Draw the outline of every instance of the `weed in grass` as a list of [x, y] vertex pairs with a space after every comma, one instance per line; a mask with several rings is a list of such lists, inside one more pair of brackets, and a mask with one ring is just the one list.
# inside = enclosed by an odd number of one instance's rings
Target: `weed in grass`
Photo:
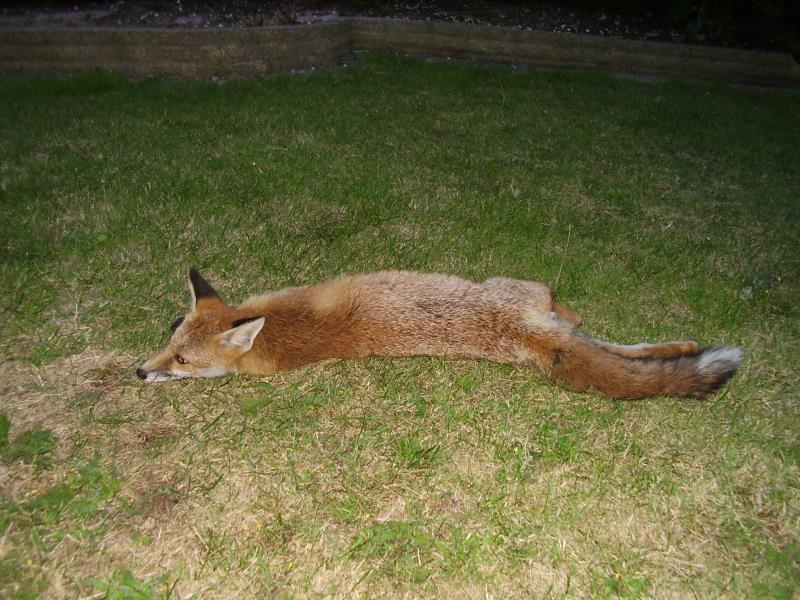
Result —
[[284, 549], [286, 546], [297, 534], [296, 526], [291, 523], [285, 521], [281, 513], [277, 513], [272, 523], [264, 524], [260, 522], [256, 522], [256, 528], [259, 533], [259, 536], [263, 538], [268, 546], [275, 549]]
[[755, 597], [766, 598], [794, 598], [800, 585], [800, 547], [800, 543], [793, 539], [782, 548], [777, 548], [770, 542], [765, 543], [760, 554], [763, 559], [763, 565], [767, 571], [771, 571], [770, 575], [778, 575], [778, 581], [759, 577], [754, 584], [753, 590]]
[[246, 414], [253, 413], [266, 406], [270, 403], [271, 399], [264, 396], [254, 396], [243, 399], [240, 404], [242, 412]]
[[8, 442], [8, 430], [9, 422], [6, 416], [5, 421], [5, 431], [0, 433], [5, 433], [6, 442], [3, 446], [2, 451], [3, 458], [8, 461], [21, 460], [43, 466], [47, 465], [53, 452], [58, 444], [56, 437], [49, 431], [38, 427], [18, 433], [12, 441]]
[[92, 578], [84, 580], [83, 584], [95, 589], [102, 593], [102, 598], [109, 600], [147, 600], [168, 597], [168, 584], [166, 576], [161, 576], [145, 580], [140, 579], [128, 570], [123, 570], [114, 574], [107, 580], [101, 580]]
[[49, 556], [68, 537], [90, 544], [94, 543], [108, 530], [97, 519], [115, 497], [120, 488], [119, 481], [100, 466], [96, 459], [81, 467], [79, 473], [49, 487], [29, 499], [13, 499], [0, 505], [0, 529], [16, 550], [4, 558], [0, 572], [0, 585], [11, 592], [13, 596], [25, 597], [26, 590], [39, 590], [47, 584], [42, 570], [31, 571], [30, 562], [34, 556]]
[[0, 413], [0, 452], [5, 453], [7, 447], [9, 443], [9, 435], [11, 423], [9, 417], [4, 413]]
[[531, 450], [518, 441], [514, 441], [509, 445], [504, 445], [497, 447], [495, 457], [504, 464], [504, 468], [498, 470], [496, 477], [499, 483], [507, 483], [511, 481], [518, 481], [523, 482], [531, 479], [534, 475], [533, 467], [537, 457], [535, 453], [529, 452]]
[[424, 582], [430, 575], [429, 563], [434, 560], [433, 553], [438, 544], [434, 538], [424, 531], [418, 523], [410, 522], [388, 521], [370, 526], [359, 532], [348, 551], [351, 556], [377, 560], [379, 568], [382, 572], [418, 583]]
[[423, 469], [431, 466], [439, 459], [441, 452], [441, 447], [437, 444], [429, 445], [425, 445], [422, 439], [415, 435], [408, 435], [398, 438], [394, 443], [394, 449], [396, 458], [399, 464], [404, 467], [410, 469]]
[[422, 396], [417, 393], [413, 393], [409, 395], [408, 400], [409, 403], [413, 408], [415, 416], [420, 418], [424, 418], [427, 412], [426, 405], [425, 401]]
[[29, 571], [30, 564], [24, 564], [24, 559], [12, 551], [0, 557], [0, 581], [6, 584], [6, 589], [8, 593], [8, 598], [15, 600], [35, 600], [40, 597], [41, 590], [45, 588], [47, 582], [40, 576], [21, 577], [20, 575]]
[[327, 509], [330, 514], [335, 518], [345, 523], [352, 523], [359, 519], [364, 512], [363, 502], [355, 495], [351, 493], [347, 495], [341, 500], [335, 500], [328, 504]]
[[646, 593], [649, 586], [646, 578], [640, 575], [628, 575], [623, 571], [617, 572], [616, 569], [612, 575], [604, 576], [598, 576], [596, 580], [596, 584], [593, 591], [597, 597], [606, 598], [637, 598], [646, 597]]
[[538, 446], [537, 455], [546, 461], [569, 462], [573, 461], [579, 453], [581, 437], [584, 433], [582, 428], [573, 426], [568, 428], [560, 425], [554, 420], [548, 419], [537, 426], [535, 437]]
[[761, 599], [782, 600], [788, 600], [795, 597], [797, 589], [796, 585], [786, 585], [779, 583], [766, 584], [756, 580], [753, 585], [753, 597]]
[[83, 517], [92, 515], [102, 508], [108, 500], [114, 497], [119, 490], [119, 483], [117, 479], [103, 470], [95, 459], [80, 469], [78, 476], [56, 485], [46, 490], [31, 500], [21, 504], [18, 511], [21, 516], [35, 523], [56, 523], [61, 519], [63, 512], [67, 510]]

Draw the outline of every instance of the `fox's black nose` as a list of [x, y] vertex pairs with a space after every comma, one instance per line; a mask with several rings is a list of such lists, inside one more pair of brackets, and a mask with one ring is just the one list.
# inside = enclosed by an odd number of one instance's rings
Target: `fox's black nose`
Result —
[[147, 375], [146, 371], [140, 367], [136, 369], [136, 373], [139, 378], [143, 380], [146, 379]]

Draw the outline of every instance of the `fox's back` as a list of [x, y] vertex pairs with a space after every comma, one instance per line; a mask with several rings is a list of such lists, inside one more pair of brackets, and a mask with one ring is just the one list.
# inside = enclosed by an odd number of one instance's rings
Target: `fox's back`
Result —
[[347, 308], [342, 314], [349, 315], [352, 325], [364, 338], [361, 348], [362, 355], [379, 354], [394, 356], [421, 355], [450, 355], [470, 357], [489, 357], [496, 360], [518, 362], [527, 351], [524, 344], [531, 325], [529, 315], [537, 312], [548, 314], [551, 300], [549, 289], [543, 284], [500, 278], [490, 279], [480, 284], [454, 276], [397, 271], [387, 271], [341, 278], [320, 286], [320, 294], [323, 298], [331, 288], [340, 294], [338, 306]]

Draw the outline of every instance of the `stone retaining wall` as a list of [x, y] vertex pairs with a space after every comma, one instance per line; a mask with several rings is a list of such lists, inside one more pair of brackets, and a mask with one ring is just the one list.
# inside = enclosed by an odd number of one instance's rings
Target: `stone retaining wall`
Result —
[[352, 50], [388, 50], [417, 55], [460, 58], [527, 65], [591, 68], [624, 73], [681, 77], [784, 87], [800, 87], [800, 67], [789, 54], [637, 41], [427, 21], [355, 18], [345, 18], [334, 21], [300, 26], [202, 30], [94, 28], [0, 28], [0, 71], [32, 73], [75, 73], [99, 68], [136, 76], [159, 75], [184, 77], [251, 76], [329, 65]]
[[351, 48], [350, 31], [347, 22], [331, 22], [298, 27], [282, 27], [198, 30], [100, 28], [86, 29], [60, 29], [40, 28], [0, 30], [0, 71], [9, 72], [66, 74], [101, 69], [137, 76], [159, 75], [180, 77], [249, 76], [303, 69], [330, 64]]
[[387, 49], [416, 54], [549, 66], [595, 68], [609, 71], [650, 75], [683, 77], [765, 85], [800, 86], [800, 68], [790, 54], [615, 39], [595, 36], [541, 32], [434, 22], [414, 22], [411, 26], [403, 21], [355, 19], [352, 24], [354, 46], [365, 49]]

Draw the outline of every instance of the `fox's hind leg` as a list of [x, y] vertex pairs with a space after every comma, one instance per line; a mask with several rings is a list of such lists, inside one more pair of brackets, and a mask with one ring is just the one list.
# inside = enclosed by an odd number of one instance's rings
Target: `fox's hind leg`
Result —
[[690, 340], [655, 344], [644, 343], [629, 345], [623, 345], [604, 342], [602, 344], [605, 349], [614, 354], [629, 358], [673, 358], [688, 355], [693, 355], [699, 352], [700, 348], [697, 342]]
[[548, 315], [551, 319], [553, 316], [562, 324], [568, 325], [570, 329], [576, 329], [582, 324], [583, 318], [580, 314], [557, 303], [553, 299], [553, 293], [549, 287], [543, 283], [500, 277], [488, 279], [481, 285], [490, 290], [500, 290], [526, 307], [530, 307], [544, 315]]
[[[611, 353], [628, 358], [673, 358], [688, 355], [696, 355], [701, 351], [697, 342], [692, 340], [671, 342], [658, 344], [641, 343], [630, 345], [617, 344], [595, 340]], [[583, 317], [578, 313], [552, 300], [551, 310], [558, 320], [568, 325], [573, 329], [579, 328], [583, 322]]]
[[555, 302], [552, 302], [552, 310], [558, 318], [560, 320], [570, 325], [570, 327], [575, 329], [581, 326], [583, 318], [580, 314]]
[[[694, 355], [700, 353], [700, 348], [697, 342], [692, 340], [656, 344], [642, 343], [630, 345], [615, 344], [607, 342], [598, 342], [608, 351], [619, 356], [630, 358], [673, 358], [688, 355]], [[583, 322], [582, 315], [552, 300], [551, 310], [559, 320], [574, 329], [579, 328]]]

